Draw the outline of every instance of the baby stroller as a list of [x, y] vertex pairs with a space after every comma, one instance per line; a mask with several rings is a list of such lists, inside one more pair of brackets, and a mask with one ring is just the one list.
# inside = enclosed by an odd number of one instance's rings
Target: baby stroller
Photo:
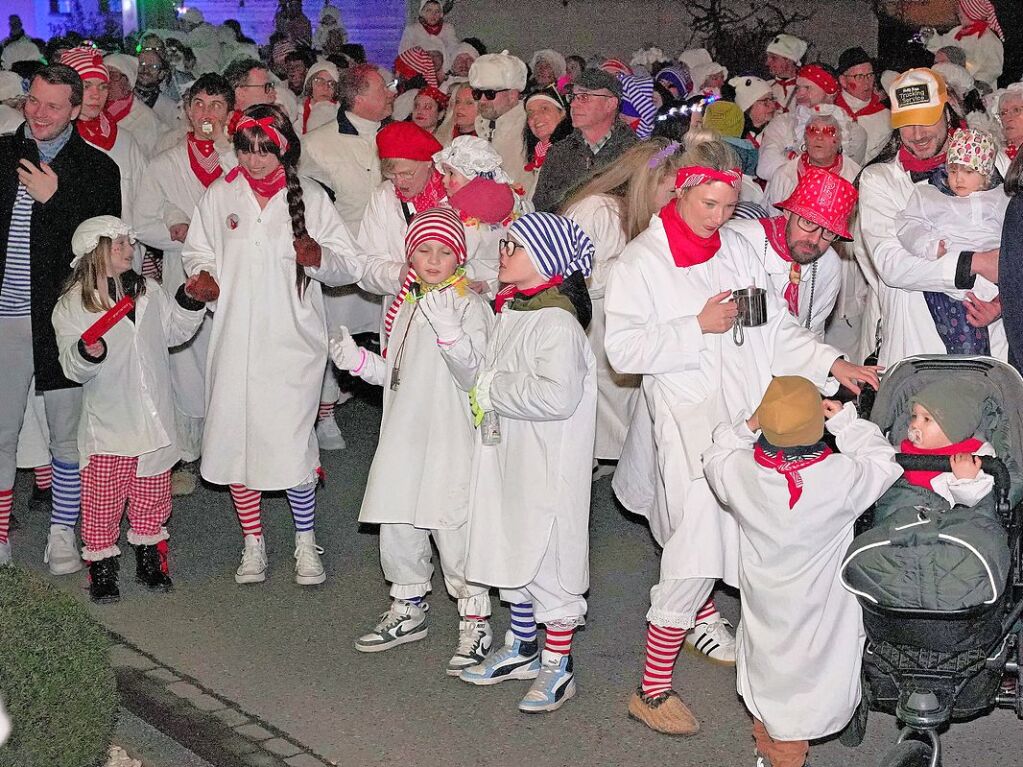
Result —
[[[902, 361], [887, 370], [869, 416], [897, 447], [907, 432], [910, 398], [928, 384], [949, 375], [968, 381], [982, 407], [982, 436], [993, 445], [999, 458], [982, 457], [982, 468], [996, 480], [986, 508], [940, 507], [913, 500], [912, 487], [902, 479], [858, 522], [857, 535], [843, 564], [843, 578], [862, 606], [867, 639], [863, 664], [863, 697], [858, 711], [839, 739], [848, 747], [862, 743], [869, 709], [894, 714], [903, 726], [897, 741], [880, 762], [882, 767], [940, 767], [941, 759], [940, 730], [952, 722], [973, 718], [997, 707], [1011, 708], [1023, 719], [1023, 686], [1019, 668], [1023, 661], [1023, 553], [1020, 542], [1023, 489], [1023, 379], [1014, 368], [988, 357], [916, 356]], [[948, 457], [898, 454], [898, 463], [910, 471], [949, 471]], [[884, 572], [894, 562], [905, 566]]]

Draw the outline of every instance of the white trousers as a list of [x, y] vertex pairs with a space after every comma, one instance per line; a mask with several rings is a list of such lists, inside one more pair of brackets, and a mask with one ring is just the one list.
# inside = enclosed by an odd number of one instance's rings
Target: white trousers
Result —
[[684, 579], [663, 580], [653, 587], [650, 592], [651, 606], [646, 616], [648, 622], [658, 626], [690, 630], [695, 626], [695, 618], [712, 593], [716, 579], [689, 578]]
[[517, 589], [500, 589], [500, 597], [502, 601], [514, 604], [532, 603], [536, 622], [541, 624], [558, 623], [563, 627], [584, 625], [587, 608], [585, 596], [567, 591], [561, 584], [558, 573], [556, 531], [551, 535], [548, 548], [541, 560], [538, 570], [529, 584]]

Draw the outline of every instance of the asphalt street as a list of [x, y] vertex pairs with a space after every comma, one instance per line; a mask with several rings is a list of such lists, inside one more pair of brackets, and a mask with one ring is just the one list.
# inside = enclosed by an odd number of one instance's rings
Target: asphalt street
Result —
[[[176, 588], [170, 595], [150, 595], [133, 583], [134, 557], [122, 538], [122, 602], [109, 606], [90, 605], [91, 614], [135, 646], [242, 707], [338, 765], [437, 767], [456, 764], [489, 767], [670, 764], [674, 767], [729, 767], [754, 764], [749, 718], [734, 690], [734, 671], [684, 652], [675, 670], [675, 687], [694, 708], [704, 728], [695, 738], [679, 740], [660, 735], [627, 718], [625, 704], [641, 675], [648, 590], [656, 580], [658, 556], [644, 521], [624, 514], [613, 500], [609, 478], [594, 484], [591, 531], [591, 591], [588, 624], [574, 642], [579, 695], [553, 715], [521, 715], [515, 706], [529, 683], [514, 682], [478, 689], [446, 676], [443, 668], [456, 642], [457, 614], [436, 573], [427, 639], [372, 656], [355, 652], [352, 640], [372, 626], [389, 601], [379, 569], [376, 531], [355, 522], [375, 442], [380, 407], [358, 397], [340, 408], [337, 415], [349, 448], [322, 456], [328, 484], [318, 495], [317, 541], [324, 547], [328, 581], [321, 587], [297, 587], [292, 578], [293, 532], [284, 497], [264, 499], [264, 521], [272, 572], [263, 585], [237, 586], [232, 579], [242, 545], [227, 491], [203, 486], [191, 497], [176, 500], [172, 523], [171, 566]], [[1023, 723], [1007, 710], [956, 726], [943, 738], [946, 767], [1015, 767], [1023, 750]], [[853, 751], [831, 741], [811, 750], [812, 767], [874, 766], [898, 734], [892, 717], [872, 714], [865, 743]], [[22, 473], [17, 484], [15, 510], [22, 522], [13, 539], [16, 561], [41, 570], [47, 519], [26, 509], [31, 477]], [[84, 573], [52, 580], [87, 603]], [[738, 600], [719, 591], [719, 605], [729, 618], [738, 619]], [[508, 624], [507, 608], [500, 606], [493, 617], [499, 636]]]

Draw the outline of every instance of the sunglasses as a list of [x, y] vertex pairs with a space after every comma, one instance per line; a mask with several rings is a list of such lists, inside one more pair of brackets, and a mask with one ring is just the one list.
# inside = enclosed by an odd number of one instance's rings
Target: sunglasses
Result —
[[506, 256], [511, 257], [517, 249], [525, 247], [513, 240], [505, 239], [501, 239], [499, 242], [499, 250], [501, 254]]
[[837, 134], [837, 127], [830, 125], [814, 125], [812, 124], [807, 126], [805, 130], [807, 135], [816, 136], [835, 137]]
[[482, 99], [491, 100], [495, 99], [497, 94], [505, 92], [509, 89], [478, 89], [474, 88], [471, 90], [474, 100], [484, 100]]

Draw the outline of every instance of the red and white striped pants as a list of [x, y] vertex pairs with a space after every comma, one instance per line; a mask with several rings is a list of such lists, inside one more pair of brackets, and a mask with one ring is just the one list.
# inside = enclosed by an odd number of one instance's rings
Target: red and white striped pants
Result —
[[156, 476], [136, 477], [138, 458], [109, 455], [91, 455], [86, 468], [82, 470], [82, 511], [81, 534], [84, 545], [83, 558], [90, 561], [117, 555], [119, 551], [116, 546], [120, 533], [120, 525], [126, 502], [130, 527], [129, 542], [136, 545], [153, 545], [169, 537], [164, 526], [171, 513], [170, 469]]

